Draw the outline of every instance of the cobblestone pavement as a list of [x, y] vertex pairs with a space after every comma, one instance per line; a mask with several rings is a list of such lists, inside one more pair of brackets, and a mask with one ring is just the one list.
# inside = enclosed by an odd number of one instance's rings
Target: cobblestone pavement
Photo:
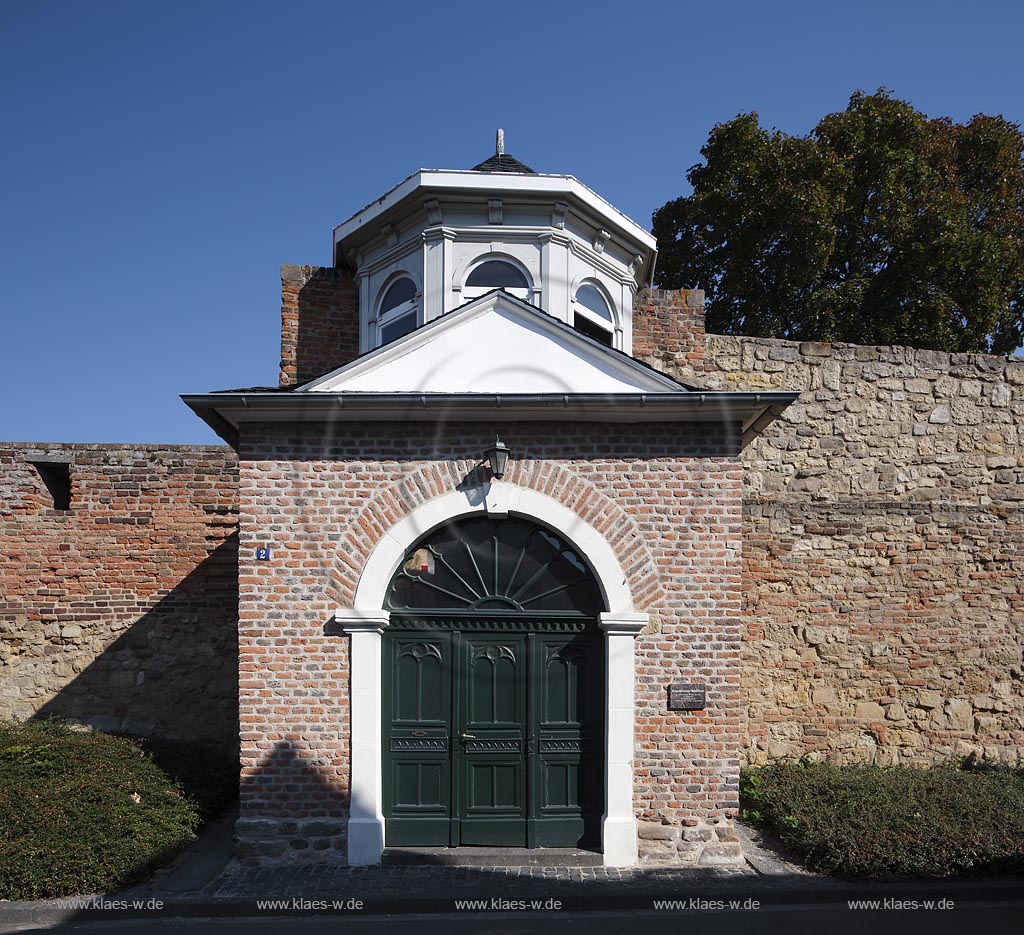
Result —
[[592, 892], [626, 889], [630, 892], [665, 892], [684, 886], [691, 890], [696, 886], [720, 887], [724, 884], [739, 884], [756, 879], [758, 875], [750, 867], [736, 870], [657, 868], [648, 869], [499, 867], [491, 868], [418, 865], [353, 868], [327, 864], [265, 869], [241, 867], [233, 863], [218, 877], [201, 890], [200, 896], [217, 899], [245, 899], [300, 895], [313, 899], [351, 896], [364, 899], [413, 898], [448, 899], [472, 898], [476, 894], [515, 898], [549, 896], [556, 892], [586, 890]]
[[621, 869], [601, 867], [455, 866], [440, 864], [398, 864], [373, 867], [352, 867], [328, 862], [276, 867], [246, 867], [231, 858], [230, 820], [225, 822], [221, 834], [197, 845], [198, 856], [222, 855], [210, 873], [195, 875], [196, 857], [183, 859], [184, 875], [174, 872], [127, 891], [126, 897], [172, 892], [181, 898], [208, 901], [243, 901], [299, 897], [312, 900], [334, 900], [351, 897], [375, 903], [423, 901], [439, 902], [483, 896], [512, 898], [557, 897], [576, 902], [686, 893], [775, 890], [798, 880], [812, 886], [822, 879], [780, 859], [751, 829], [739, 828], [745, 862], [742, 866], [685, 868], [654, 865]]

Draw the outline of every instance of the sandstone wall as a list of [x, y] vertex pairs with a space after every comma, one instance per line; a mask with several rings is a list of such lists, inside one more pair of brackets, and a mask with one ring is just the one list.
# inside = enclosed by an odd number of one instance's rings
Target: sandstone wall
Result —
[[846, 761], [931, 763], [974, 752], [989, 759], [1019, 762], [1024, 744], [1024, 453], [1021, 434], [1024, 414], [1024, 360], [888, 347], [816, 344], [708, 335], [705, 384], [728, 389], [800, 389], [801, 399], [745, 451], [744, 574], [746, 629], [743, 656], [747, 760], [811, 754]]
[[[24, 718], [37, 713], [65, 715], [103, 729], [173, 738], [201, 739], [231, 750], [237, 739], [237, 556], [237, 460], [227, 448], [192, 446], [9, 444], [0, 445], [0, 718]], [[70, 509], [58, 510], [35, 462], [70, 479]]]

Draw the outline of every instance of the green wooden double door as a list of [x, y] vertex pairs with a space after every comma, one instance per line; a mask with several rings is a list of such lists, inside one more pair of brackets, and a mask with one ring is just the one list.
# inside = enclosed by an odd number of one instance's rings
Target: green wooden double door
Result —
[[598, 846], [604, 802], [603, 761], [603, 643], [591, 620], [585, 627], [577, 621], [565, 632], [549, 632], [524, 620], [498, 632], [468, 629], [451, 619], [431, 629], [402, 629], [402, 620], [393, 620], [385, 635], [384, 790], [387, 845], [479, 845], [525, 847]]

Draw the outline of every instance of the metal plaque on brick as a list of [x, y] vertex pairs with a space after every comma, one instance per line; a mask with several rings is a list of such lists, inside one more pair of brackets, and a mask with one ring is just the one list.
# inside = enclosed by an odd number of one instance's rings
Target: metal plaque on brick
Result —
[[684, 710], [701, 710], [706, 708], [706, 685], [697, 683], [674, 682], [669, 684], [668, 706], [669, 710], [677, 711]]

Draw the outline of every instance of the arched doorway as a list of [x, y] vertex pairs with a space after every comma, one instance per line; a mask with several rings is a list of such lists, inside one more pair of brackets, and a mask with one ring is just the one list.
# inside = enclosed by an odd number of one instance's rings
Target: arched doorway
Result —
[[391, 578], [384, 603], [391, 619], [384, 634], [382, 688], [383, 808], [387, 845], [599, 846], [605, 805], [604, 764], [605, 660], [598, 617], [605, 609], [601, 589], [585, 559], [559, 535], [527, 519], [468, 516], [444, 524], [413, 544]]

